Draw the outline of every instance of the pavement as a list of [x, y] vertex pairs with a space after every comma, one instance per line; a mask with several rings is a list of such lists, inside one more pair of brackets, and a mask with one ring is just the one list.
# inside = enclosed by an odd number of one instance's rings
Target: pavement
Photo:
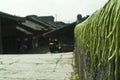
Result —
[[45, 54], [30, 54], [8, 55], [0, 55], [0, 80], [72, 80], [70, 79], [72, 76], [73, 69], [72, 66], [72, 56], [73, 58], [72, 52], [64, 53], [56, 53], [52, 54], [49, 52]]

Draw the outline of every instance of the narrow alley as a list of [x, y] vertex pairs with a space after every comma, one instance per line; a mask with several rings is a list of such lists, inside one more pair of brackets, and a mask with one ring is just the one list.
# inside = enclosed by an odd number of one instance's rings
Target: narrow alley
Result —
[[67, 52], [69, 53], [58, 53], [50, 54], [52, 53], [40, 54], [30, 54], [14, 55], [0, 55], [0, 80], [72, 80], [70, 79], [72, 76], [73, 69], [72, 66], [72, 56], [73, 58], [72, 52]]

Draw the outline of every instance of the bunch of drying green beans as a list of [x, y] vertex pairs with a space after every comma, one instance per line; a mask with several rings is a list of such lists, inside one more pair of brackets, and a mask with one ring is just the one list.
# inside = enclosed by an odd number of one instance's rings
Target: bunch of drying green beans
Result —
[[80, 54], [86, 54], [88, 52], [90, 53], [91, 61], [91, 72], [94, 73], [95, 65], [96, 64], [95, 61], [97, 57], [99, 63], [98, 64], [98, 68], [102, 63], [107, 62], [109, 63], [109, 67], [108, 80], [110, 80], [111, 72], [111, 61], [114, 61], [115, 63], [114, 68], [115, 66], [114, 75], [114, 80], [118, 80], [119, 72], [120, 69], [119, 68], [120, 49], [120, 0], [109, 0], [105, 5], [105, 6], [101, 8], [101, 9], [97, 11], [93, 14], [86, 20], [82, 23], [77, 25], [74, 32], [75, 34], [75, 39], [78, 46], [79, 44], [80, 48]]

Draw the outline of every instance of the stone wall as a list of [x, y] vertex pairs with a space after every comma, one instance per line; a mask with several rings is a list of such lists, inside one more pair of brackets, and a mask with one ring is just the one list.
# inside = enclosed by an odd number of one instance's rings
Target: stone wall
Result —
[[[98, 62], [96, 58], [96, 66], [95, 64], [96, 69], [94, 69], [94, 72], [96, 73], [92, 73], [91, 66], [91, 58], [89, 53], [86, 54], [88, 55], [83, 54], [82, 55], [79, 49], [79, 48], [76, 47], [75, 52], [75, 60], [78, 76], [79, 74], [79, 80], [108, 80], [108, 75], [109, 71], [108, 73], [109, 67], [108, 63], [109, 64], [107, 61], [102, 64], [99, 66], [98, 67]], [[112, 61], [111, 70], [113, 71], [109, 74], [111, 74], [110, 80], [114, 80], [114, 61]]]

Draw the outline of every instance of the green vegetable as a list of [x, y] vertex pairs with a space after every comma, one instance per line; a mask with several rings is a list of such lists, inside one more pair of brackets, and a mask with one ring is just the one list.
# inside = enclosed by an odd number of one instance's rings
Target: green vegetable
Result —
[[[112, 62], [114, 62], [115, 63], [114, 68], [115, 66], [114, 75], [114, 80], [118, 80], [119, 75], [120, 71], [119, 67], [120, 65], [119, 61], [120, 55], [120, 0], [109, 0], [105, 5], [105, 6], [101, 8], [101, 9], [97, 11], [86, 20], [83, 22], [77, 25], [74, 32], [75, 34], [75, 43], [77, 44], [75, 48], [76, 48], [80, 50], [80, 54], [85, 54], [85, 55], [89, 52], [91, 60], [90, 62], [91, 62], [91, 80], [93, 80], [93, 79], [96, 69], [98, 69], [101, 65], [106, 63], [106, 61], [109, 65], [107, 66], [109, 67], [108, 71], [108, 80], [112, 80], [110, 78], [112, 70], [111, 71]], [[96, 59], [98, 59], [98, 63], [96, 63]], [[97, 68], [96, 66], [97, 64]]]

